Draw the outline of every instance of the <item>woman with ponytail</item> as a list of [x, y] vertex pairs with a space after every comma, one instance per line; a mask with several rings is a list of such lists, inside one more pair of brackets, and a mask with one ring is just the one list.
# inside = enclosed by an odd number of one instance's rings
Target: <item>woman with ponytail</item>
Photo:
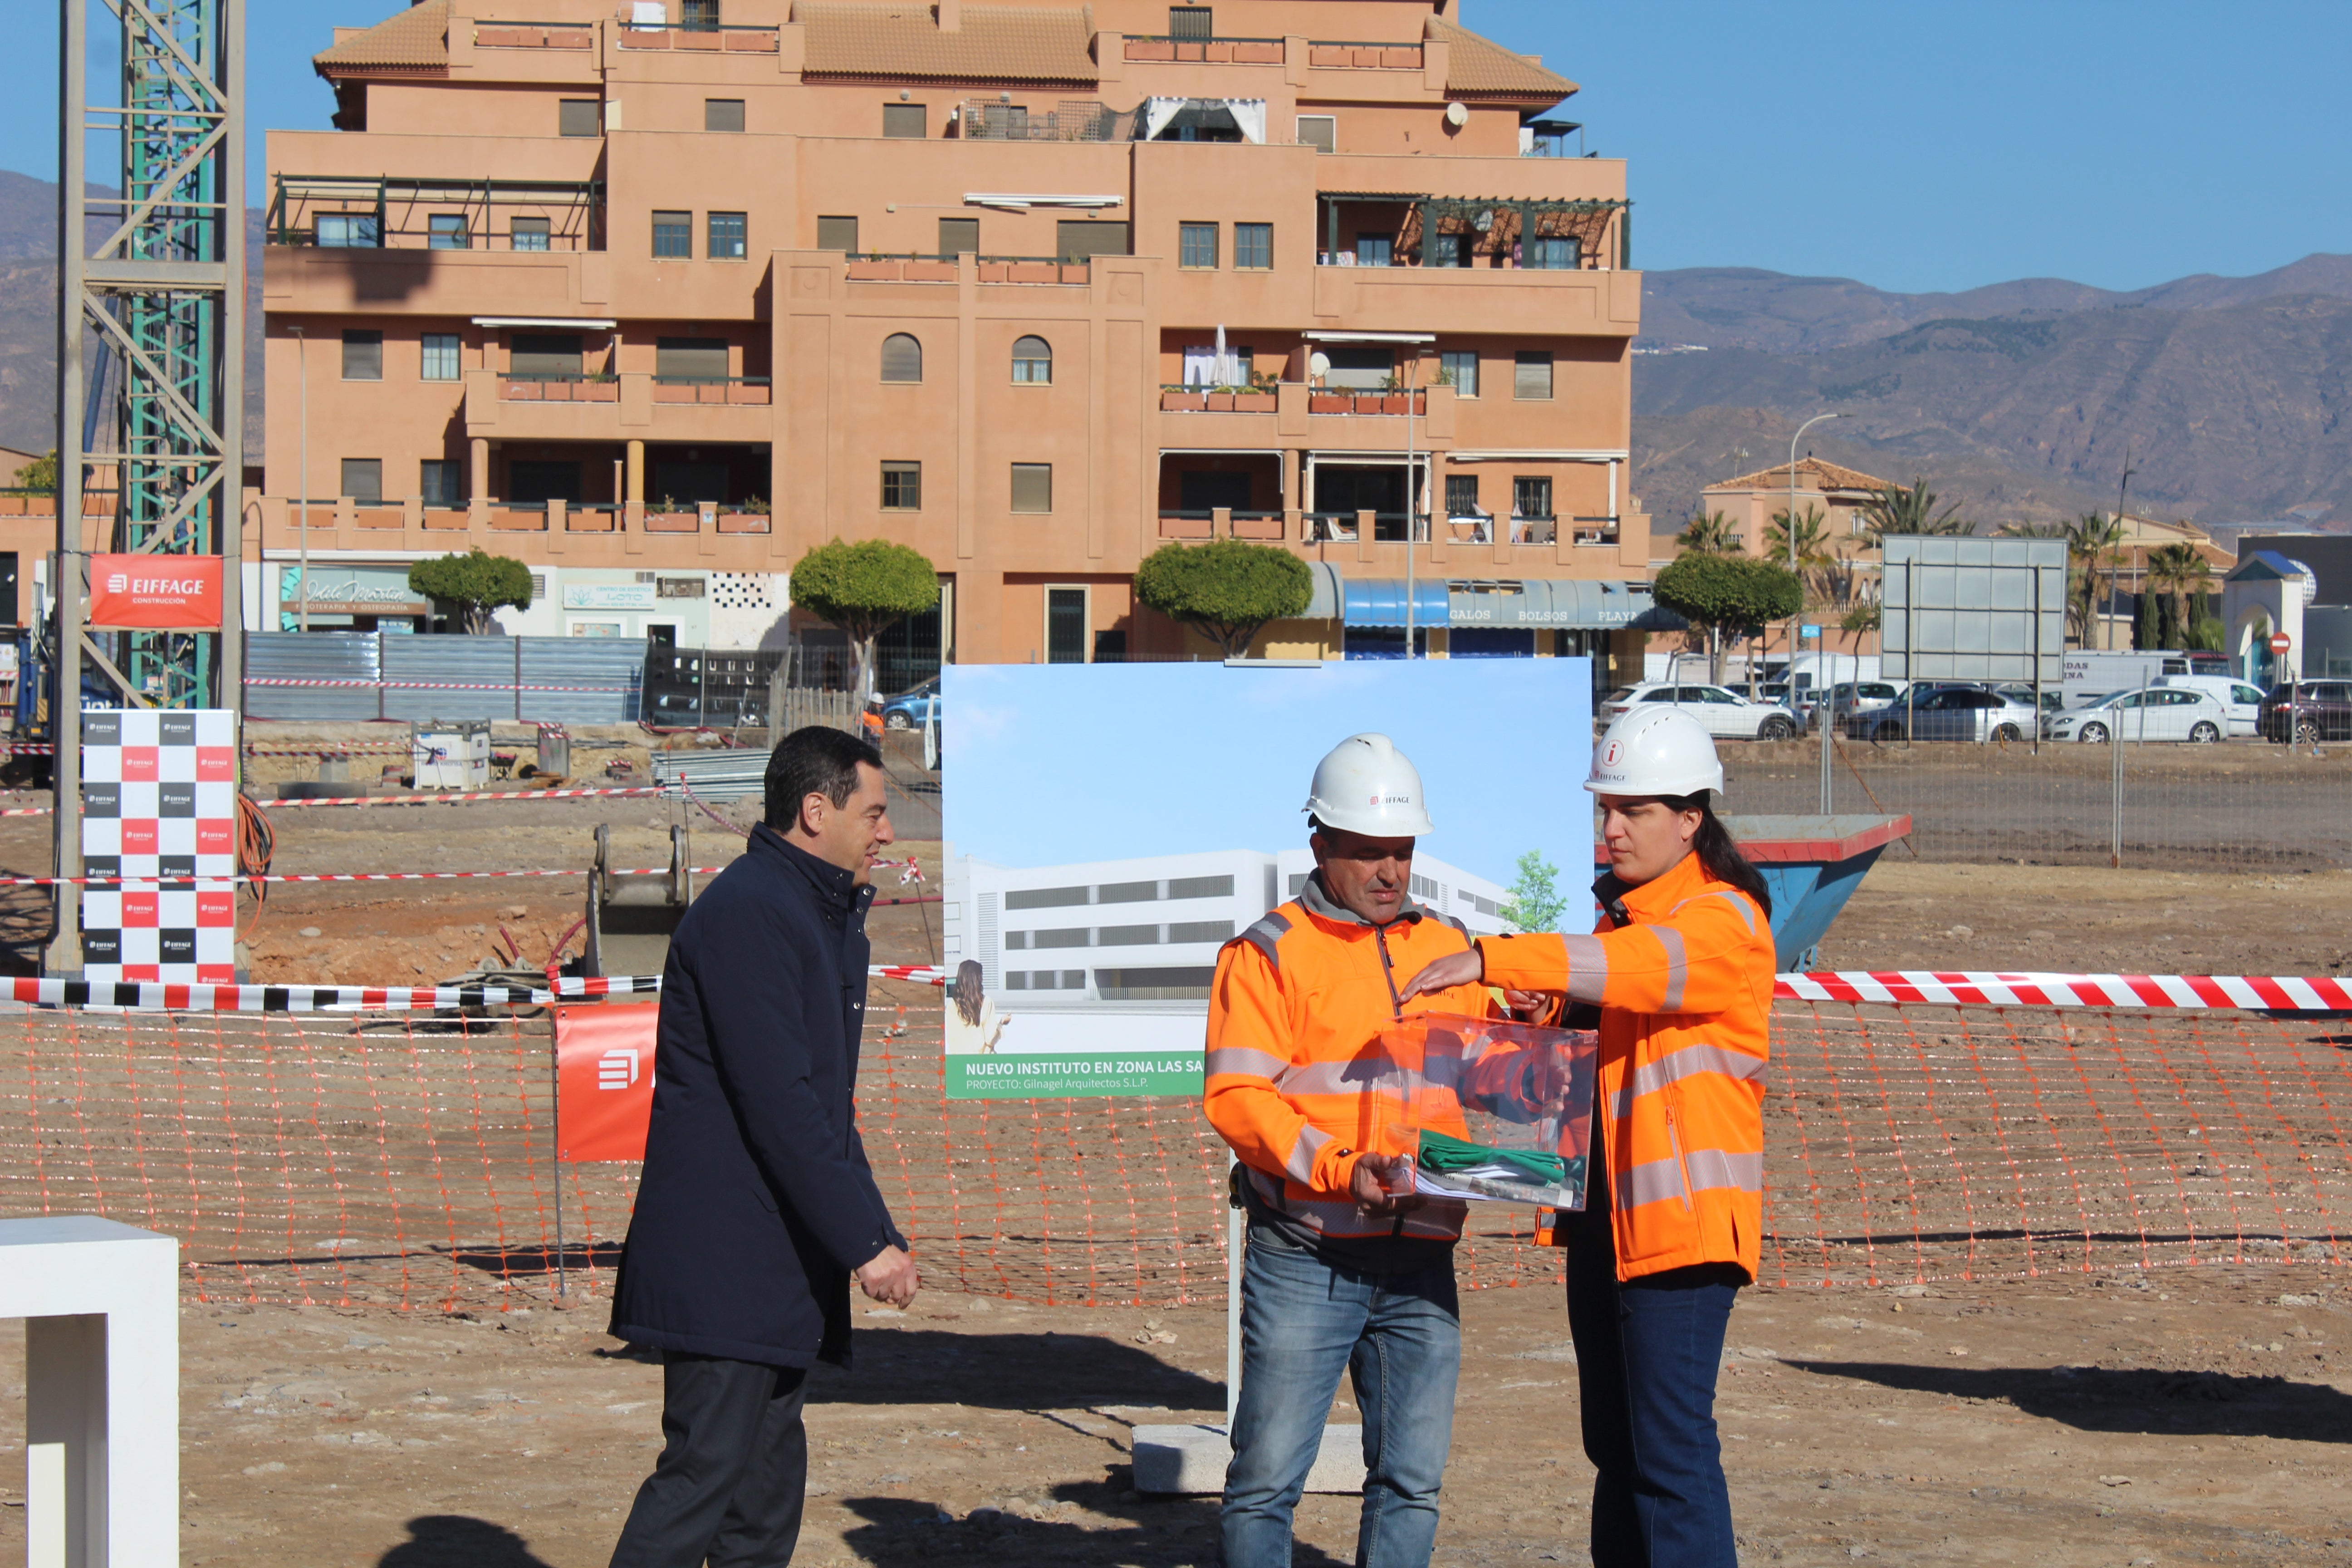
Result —
[[1620, 717], [1601, 739], [1586, 789], [1597, 797], [1610, 871], [1594, 886], [1601, 914], [1594, 934], [1483, 937], [1469, 952], [1440, 959], [1404, 986], [1404, 996], [1477, 981], [1598, 1008], [1601, 1046], [1586, 1208], [1563, 1215], [1555, 1234], [1567, 1247], [1568, 1312], [1579, 1365], [1584, 1449], [1597, 1469], [1590, 1544], [1595, 1568], [1736, 1568], [1732, 1520], [1713, 1410], [1717, 1373], [1737, 1289], [1756, 1279], [1760, 1262], [1763, 1098], [1775, 965], [1769, 890], [1713, 811], [1724, 781], [1713, 742], [1696, 719], [1665, 706], [1641, 706]]

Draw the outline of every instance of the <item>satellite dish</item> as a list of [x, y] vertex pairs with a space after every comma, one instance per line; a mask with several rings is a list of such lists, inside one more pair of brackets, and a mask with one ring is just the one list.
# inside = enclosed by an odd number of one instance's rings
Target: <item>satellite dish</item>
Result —
[[1328, 355], [1319, 350], [1310, 354], [1309, 364], [1310, 374], [1318, 381], [1327, 376], [1331, 367]]
[[1468, 115], [1466, 107], [1459, 101], [1454, 101], [1446, 104], [1444, 113], [1445, 123], [1449, 126], [1457, 130], [1466, 124]]

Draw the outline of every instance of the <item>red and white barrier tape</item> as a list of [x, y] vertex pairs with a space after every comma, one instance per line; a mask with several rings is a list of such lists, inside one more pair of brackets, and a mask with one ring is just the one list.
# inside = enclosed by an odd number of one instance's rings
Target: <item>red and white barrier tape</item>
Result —
[[944, 987], [947, 981], [946, 972], [942, 967], [931, 965], [875, 965], [868, 968], [869, 976]]
[[1775, 993], [1779, 1000], [2042, 1008], [2241, 1009], [2268, 1011], [2352, 1011], [2352, 981], [2325, 976], [2247, 976], [2086, 974], [1979, 972], [1841, 972], [1777, 976]]
[[54, 815], [54, 807], [37, 806], [35, 807], [12, 807], [0, 810], [0, 816], [24, 816]]
[[[505, 1005], [544, 1005], [553, 1002], [659, 994], [660, 975], [561, 978], [545, 986], [481, 985], [420, 987], [373, 987], [322, 985], [188, 984], [143, 982], [111, 984], [47, 978], [0, 979], [0, 1001], [56, 1007], [109, 1007], [127, 1010], [254, 1013], [426, 1011]], [[944, 971], [925, 966], [872, 966], [868, 974], [876, 977], [943, 984]]]
[[478, 690], [512, 692], [591, 693], [632, 693], [639, 689], [631, 686], [541, 685], [535, 684], [388, 681], [356, 679], [272, 678], [247, 677], [244, 683], [247, 687], [383, 689], [388, 690]]
[[470, 792], [429, 795], [299, 798], [255, 803], [268, 811], [296, 808], [411, 806], [488, 801], [509, 802], [587, 797], [651, 797], [663, 793], [658, 786]]

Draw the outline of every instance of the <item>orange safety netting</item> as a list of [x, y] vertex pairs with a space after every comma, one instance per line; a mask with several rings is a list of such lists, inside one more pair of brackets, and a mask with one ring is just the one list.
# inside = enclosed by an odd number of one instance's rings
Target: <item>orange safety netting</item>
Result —
[[[121, 1013], [45, 1009], [0, 1016], [0, 1214], [92, 1212], [177, 1236], [195, 1298], [469, 1310], [551, 1296], [560, 1266], [572, 1302], [606, 1297], [634, 1196], [634, 1165], [555, 1162], [551, 1021], [535, 1008], [461, 1018], [429, 1015]], [[2224, 1263], [2342, 1264], [2352, 1252], [2352, 1023], [2317, 1016], [1781, 1003], [1767, 1112], [1767, 1285], [1806, 1288]], [[864, 1137], [883, 1189], [934, 1286], [1056, 1303], [1163, 1303], [1219, 1299], [1224, 1291], [1225, 1150], [1189, 1100], [950, 1100], [943, 1096], [934, 990], [877, 984], [877, 1023], [906, 995], [887, 1033], [869, 1042], [859, 1092]], [[1472, 1288], [1557, 1281], [1560, 1255], [1526, 1245], [1534, 1210], [1477, 1206], [1459, 1261]]]

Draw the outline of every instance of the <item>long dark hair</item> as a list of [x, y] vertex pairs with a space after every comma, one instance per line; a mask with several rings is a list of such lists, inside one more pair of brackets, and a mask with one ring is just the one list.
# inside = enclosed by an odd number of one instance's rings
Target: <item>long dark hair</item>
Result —
[[1769, 921], [1772, 910], [1771, 899], [1763, 877], [1740, 850], [1738, 844], [1711, 808], [1707, 791], [1690, 795], [1664, 798], [1664, 804], [1675, 811], [1698, 810], [1702, 818], [1692, 847], [1708, 875], [1715, 879], [1730, 885], [1753, 899]]
[[956, 976], [950, 989], [950, 997], [960, 1016], [968, 1026], [979, 1026], [983, 998], [983, 971], [981, 963], [974, 960], [965, 960], [959, 966]]

